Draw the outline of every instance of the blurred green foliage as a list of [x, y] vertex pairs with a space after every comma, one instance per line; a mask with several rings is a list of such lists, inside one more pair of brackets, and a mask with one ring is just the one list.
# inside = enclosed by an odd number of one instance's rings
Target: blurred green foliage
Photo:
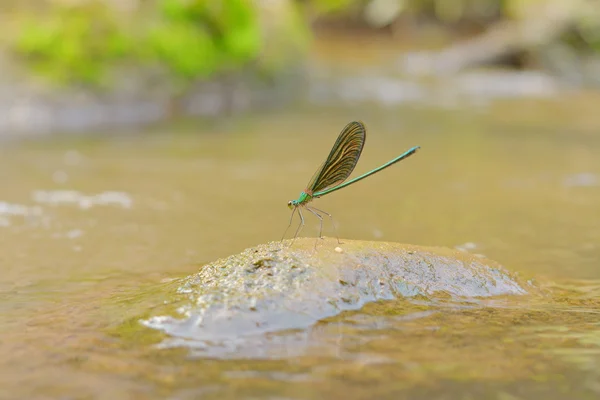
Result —
[[48, 15], [38, 16], [29, 15], [23, 22], [13, 46], [16, 53], [24, 59], [39, 73], [61, 83], [76, 83], [99, 84], [106, 78], [107, 71], [118, 62], [165, 66], [175, 77], [187, 80], [207, 77], [219, 71], [238, 68], [253, 60], [261, 49], [261, 33], [256, 11], [251, 2], [243, 0], [223, 0], [218, 2], [203, 0], [157, 0], [151, 11], [137, 21], [131, 21], [132, 15], [124, 15], [101, 1], [90, 1], [75, 5], [55, 4]]
[[14, 46], [16, 53], [26, 57], [34, 69], [39, 73], [61, 82], [72, 81], [70, 80], [96, 83], [100, 81], [105, 65], [128, 54], [133, 47], [132, 37], [125, 33], [113, 17], [108, 9], [98, 4], [94, 4], [87, 7], [58, 8], [48, 17], [43, 20], [30, 16], [24, 20]]
[[353, 9], [357, 6], [361, 5], [365, 1], [353, 0], [312, 0], [308, 2], [313, 10], [317, 15], [322, 14], [329, 14], [339, 12], [344, 12], [349, 9]]
[[287, 65], [273, 58], [301, 57], [296, 50], [304, 46], [310, 35], [308, 20], [298, 10], [305, 9], [313, 17], [327, 16], [361, 18], [373, 27], [380, 28], [398, 21], [435, 21], [443, 26], [454, 27], [464, 22], [481, 28], [494, 21], [540, 18], [540, 10], [551, 8], [574, 14], [575, 26], [563, 40], [568, 46], [600, 51], [600, 0], [428, 0], [273, 0], [269, 1], [231, 0], [140, 0], [134, 11], [115, 8], [115, 1], [93, 0], [70, 2], [54, 0], [37, 0], [47, 6], [23, 13], [11, 45], [14, 52], [38, 73], [61, 83], [80, 83], [98, 85], [110, 81], [110, 71], [118, 65], [157, 66], [166, 70], [177, 80], [184, 83], [212, 76], [223, 71], [234, 71], [251, 64], [267, 70], [285, 69]]
[[261, 48], [261, 33], [256, 11], [251, 2], [240, 0], [227, 0], [218, 2], [202, 0], [189, 1], [181, 0], [162, 0], [159, 5], [160, 18], [157, 24], [149, 29], [147, 40], [148, 57], [166, 65], [178, 75], [188, 78], [206, 77], [219, 70], [239, 67], [256, 57]]

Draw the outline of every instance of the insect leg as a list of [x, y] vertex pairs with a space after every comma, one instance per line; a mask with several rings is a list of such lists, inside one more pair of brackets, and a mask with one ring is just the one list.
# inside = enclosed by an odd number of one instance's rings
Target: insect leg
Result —
[[314, 207], [310, 207], [315, 211], [317, 211], [328, 216], [330, 219], [335, 232], [338, 243], [339, 244], [341, 244], [342, 243], [339, 238], [339, 234], [338, 234], [336, 225], [334, 220], [331, 214], [329, 213]]
[[284, 232], [282, 236], [281, 240], [282, 242], [284, 238], [293, 221], [293, 218], [296, 211], [296, 207], [295, 206], [291, 214], [290, 221], [288, 226]]
[[[317, 212], [311, 208], [307, 206], [306, 209], [318, 218], [320, 222], [320, 226], [319, 237], [320, 238], [322, 239], [323, 221], [323, 217]], [[316, 250], [318, 239], [315, 242], [315, 250]]]
[[298, 211], [300, 218], [301, 221], [296, 231], [293, 239], [291, 244], [289, 245], [291, 246], [295, 240], [302, 229], [305, 223], [303, 215], [300, 208], [298, 208]]
[[314, 215], [320, 220], [320, 225], [319, 238], [322, 238], [323, 224], [323, 216], [317, 212], [318, 210], [311, 207], [306, 206], [306, 209], [312, 213]]

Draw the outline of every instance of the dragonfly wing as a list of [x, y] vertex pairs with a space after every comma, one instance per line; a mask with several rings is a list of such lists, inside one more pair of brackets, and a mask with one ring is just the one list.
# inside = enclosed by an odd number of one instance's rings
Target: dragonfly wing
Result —
[[366, 137], [366, 129], [363, 123], [355, 121], [350, 123], [344, 127], [337, 139], [329, 155], [323, 164], [317, 171], [306, 188], [314, 194], [340, 184], [346, 180], [352, 172], [358, 161], [365, 143]]

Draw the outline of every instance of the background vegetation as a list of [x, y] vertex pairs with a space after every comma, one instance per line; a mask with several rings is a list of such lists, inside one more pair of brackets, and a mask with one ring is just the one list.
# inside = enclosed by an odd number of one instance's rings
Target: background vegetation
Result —
[[475, 34], [504, 21], [522, 21], [535, 20], [543, 24], [544, 18], [562, 13], [568, 17], [568, 28], [548, 40], [555, 40], [580, 52], [596, 53], [600, 48], [600, 2], [596, 0], [350, 0], [283, 0], [279, 1], [245, 0], [130, 0], [126, 1], [94, 0], [30, 0], [6, 2], [4, 14], [10, 16], [11, 33], [5, 39], [7, 50], [35, 73], [63, 84], [99, 85], [109, 83], [114, 70], [124, 66], [160, 70], [177, 80], [187, 82], [247, 68], [271, 71], [285, 68], [301, 59], [311, 35], [310, 27], [316, 23], [322, 26], [342, 22], [347, 26], [365, 26], [375, 31], [387, 32], [396, 27], [409, 27], [418, 35], [420, 29], [433, 24], [451, 34]]

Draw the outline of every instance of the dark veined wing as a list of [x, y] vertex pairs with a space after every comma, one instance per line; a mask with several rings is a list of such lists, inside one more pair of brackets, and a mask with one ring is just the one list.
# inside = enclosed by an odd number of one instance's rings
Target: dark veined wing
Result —
[[366, 128], [362, 122], [354, 121], [345, 126], [338, 137], [329, 155], [323, 164], [316, 172], [307, 186], [307, 190], [314, 194], [329, 188], [340, 184], [346, 180], [352, 172], [358, 161], [362, 151], [366, 138]]

